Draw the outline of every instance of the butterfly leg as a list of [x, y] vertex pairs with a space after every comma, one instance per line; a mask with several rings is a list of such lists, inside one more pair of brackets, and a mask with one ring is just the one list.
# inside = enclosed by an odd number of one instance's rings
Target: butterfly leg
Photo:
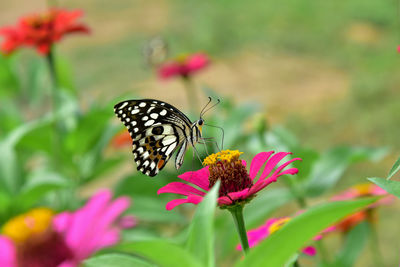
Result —
[[[198, 143], [206, 145], [207, 143], [211, 143], [215, 145], [219, 152], [220, 150], [221, 152], [221, 149], [218, 144], [218, 143], [215, 139], [214, 137], [207, 137], [205, 138], [201, 138], [201, 142], [200, 140]], [[208, 155], [207, 147], [205, 146], [207, 153]]]

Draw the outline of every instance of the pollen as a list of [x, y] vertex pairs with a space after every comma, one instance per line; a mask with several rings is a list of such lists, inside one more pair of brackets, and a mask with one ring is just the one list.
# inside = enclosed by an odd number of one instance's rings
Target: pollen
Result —
[[42, 207], [31, 210], [24, 214], [19, 215], [13, 218], [6, 222], [2, 229], [2, 234], [6, 235], [11, 239], [18, 244], [25, 242], [30, 237], [44, 232], [50, 227], [52, 219], [54, 212], [50, 209]]
[[222, 161], [226, 163], [230, 163], [238, 160], [240, 155], [244, 153], [237, 150], [222, 150], [222, 151], [210, 155], [204, 159], [203, 164], [204, 165], [206, 166], [210, 166], [215, 164], [219, 161]]
[[290, 218], [282, 218], [280, 219], [279, 219], [273, 223], [271, 225], [269, 228], [269, 233], [271, 234], [275, 232], [281, 228], [285, 224], [289, 221], [290, 221]]

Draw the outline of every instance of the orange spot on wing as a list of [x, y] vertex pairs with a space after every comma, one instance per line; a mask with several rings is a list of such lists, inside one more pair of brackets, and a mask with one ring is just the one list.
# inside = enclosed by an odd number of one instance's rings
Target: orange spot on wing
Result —
[[161, 159], [158, 163], [157, 167], [159, 168], [157, 169], [161, 169], [161, 168], [164, 164], [165, 161]]

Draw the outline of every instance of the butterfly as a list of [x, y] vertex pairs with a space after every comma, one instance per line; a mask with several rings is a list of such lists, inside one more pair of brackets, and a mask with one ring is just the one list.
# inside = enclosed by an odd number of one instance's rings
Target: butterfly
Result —
[[175, 166], [177, 170], [182, 166], [185, 153], [189, 145], [194, 147], [202, 138], [202, 128], [204, 124], [202, 117], [206, 106], [212, 101], [209, 97], [209, 102], [203, 109], [200, 114], [200, 118], [195, 122], [191, 122], [187, 116], [175, 107], [165, 102], [152, 99], [128, 100], [120, 102], [114, 106], [114, 112], [127, 128], [132, 139], [133, 153], [134, 159], [137, 165], [137, 169], [144, 174], [152, 177], [158, 174], [164, 167], [174, 152], [178, 150], [175, 161]]

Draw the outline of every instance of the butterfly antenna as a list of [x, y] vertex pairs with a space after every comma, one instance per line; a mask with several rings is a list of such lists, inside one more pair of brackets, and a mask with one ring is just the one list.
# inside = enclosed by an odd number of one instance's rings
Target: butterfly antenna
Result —
[[[202, 110], [201, 116], [205, 114], [207, 112], [219, 104], [220, 104], [221, 100], [220, 102], [220, 99], [217, 99], [217, 103], [216, 103], [210, 107], [206, 109], [203, 111]], [[212, 98], [210, 97], [209, 97], [210, 99]]]
[[202, 116], [204, 113], [204, 111], [209, 104], [211, 103], [212, 99], [213, 98], [209, 97], [208, 96], [209, 100], [207, 103], [202, 109], [200, 113], [200, 118], [202, 118]]

